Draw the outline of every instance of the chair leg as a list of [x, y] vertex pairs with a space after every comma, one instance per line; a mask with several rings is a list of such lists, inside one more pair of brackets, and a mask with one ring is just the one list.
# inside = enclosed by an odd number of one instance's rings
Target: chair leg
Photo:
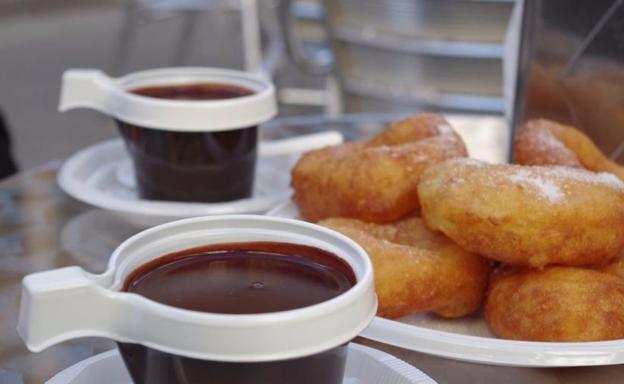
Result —
[[[216, 7], [206, 14], [208, 26], [207, 36], [210, 36], [210, 41], [205, 42], [204, 46], [208, 52], [207, 56], [212, 57], [208, 64], [220, 67], [227, 67], [231, 66], [231, 56], [228, 51], [233, 46], [231, 42], [227, 44], [232, 34], [231, 29], [232, 28], [231, 23], [232, 16], [228, 8]], [[223, 55], [217, 53], [222, 51], [224, 51]]]
[[243, 45], [244, 51], [245, 69], [248, 71], [257, 73], [262, 71], [262, 50], [257, 0], [240, 0], [240, 6], [242, 29]]
[[270, 77], [274, 76], [278, 69], [282, 67], [284, 63], [286, 51], [279, 18], [277, 12], [278, 2], [271, 6], [265, 2], [259, 4], [259, 13], [260, 37], [266, 37], [266, 43], [261, 50], [262, 54], [262, 71]]
[[183, 15], [183, 23], [181, 32], [175, 49], [172, 64], [176, 66], [184, 65], [189, 63], [192, 43], [195, 41], [195, 37], [197, 33], [197, 29], [200, 13], [196, 11], [185, 11]]
[[125, 9], [122, 23], [117, 43], [113, 57], [112, 74], [117, 75], [121, 75], [126, 68], [128, 61], [136, 35], [138, 19], [139, 7], [136, 1], [129, 1]]

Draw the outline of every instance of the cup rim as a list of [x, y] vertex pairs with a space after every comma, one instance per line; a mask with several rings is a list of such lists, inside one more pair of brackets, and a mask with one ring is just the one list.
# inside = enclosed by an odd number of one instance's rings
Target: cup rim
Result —
[[[373, 266], [364, 249], [354, 241], [339, 232], [314, 224], [299, 220], [261, 215], [216, 215], [196, 217], [174, 221], [152, 227], [138, 233], [125, 240], [116, 248], [111, 257], [104, 275], [109, 275], [114, 279], [106, 289], [117, 294], [128, 295], [136, 298], [132, 300], [144, 301], [146, 305], [160, 311], [166, 310], [172, 316], [180, 315], [187, 316], [194, 321], [200, 321], [213, 320], [230, 322], [234, 321], [238, 324], [247, 324], [251, 321], [269, 321], [274, 320], [278, 317], [294, 317], [307, 311], [310, 307], [319, 310], [331, 309], [341, 302], [346, 301], [359, 294], [366, 289], [366, 282], [373, 280]], [[232, 219], [249, 220], [260, 222], [280, 222], [303, 227], [311, 228], [315, 231], [322, 232], [336, 238], [352, 247], [364, 261], [364, 273], [361, 277], [356, 274], [356, 283], [346, 291], [337, 296], [323, 302], [289, 310], [263, 313], [247, 314], [231, 314], [212, 312], [195, 311], [164, 304], [132, 292], [122, 291], [121, 289], [128, 274], [122, 276], [119, 271], [118, 259], [136, 242], [142, 238], [159, 233], [170, 228], [175, 228], [187, 224]], [[340, 255], [335, 255], [347, 263], [355, 274], [355, 267]]]
[[[204, 104], [228, 104], [236, 101], [260, 96], [269, 91], [273, 84], [267, 81], [258, 75], [242, 71], [222, 68], [200, 67], [168, 67], [162, 68], [143, 70], [130, 73], [116, 79], [118, 87], [116, 91], [124, 93], [131, 99], [140, 100], [156, 104], [169, 105]], [[217, 84], [238, 85], [251, 90], [252, 94], [225, 99], [212, 99], [208, 100], [194, 99], [171, 99], [151, 97], [130, 92], [130, 90], [148, 86], [184, 85], [197, 83], [195, 78], [204, 76], [219, 77], [225, 79]], [[153, 78], [162, 78], [155, 82], [149, 80]], [[165, 79], [174, 77], [173, 81]]]
[[[146, 128], [170, 131], [195, 132], [213, 132], [231, 130], [255, 126], [267, 121], [277, 114], [274, 85], [264, 77], [252, 73], [229, 69], [206, 67], [169, 67], [133, 72], [114, 80], [111, 92], [110, 111], [113, 117], [124, 122]], [[251, 89], [254, 93], [250, 95], [228, 99], [210, 100], [174, 100], [150, 97], [131, 93], [129, 89], [151, 86], [199, 83], [219, 83], [236, 85]]]
[[[190, 321], [199, 322], [215, 320], [230, 323], [234, 322], [238, 325], [252, 324], [257, 321], [267, 322], [285, 320], [281, 318], [294, 317], [314, 311], [330, 311], [359, 295], [367, 288], [366, 284], [373, 280], [373, 269], [372, 264], [367, 254], [359, 244], [342, 234], [325, 227], [299, 220], [259, 215], [214, 215], [178, 220], [153, 227], [140, 232], [132, 236], [120, 244], [115, 250], [111, 256], [105, 275], [111, 274], [114, 280], [105, 288], [116, 294], [131, 297], [146, 307], [174, 317], [178, 315], [187, 316]], [[232, 218], [241, 220], [251, 220], [261, 222], [281, 222], [309, 228], [332, 236], [347, 244], [361, 256], [364, 263], [364, 272], [362, 276], [356, 276], [356, 283], [346, 291], [328, 300], [315, 304], [290, 310], [252, 314], [230, 314], [198, 311], [181, 308], [161, 303], [133, 292], [122, 291], [121, 289], [128, 274], [122, 275], [118, 273], [119, 266], [117, 260], [139, 239], [158, 233], [170, 228], [174, 228], [185, 224], [198, 223], [209, 221], [218, 221]], [[336, 255], [347, 263], [355, 271], [355, 267], [340, 255]], [[131, 272], [145, 264], [141, 264], [129, 272]]]

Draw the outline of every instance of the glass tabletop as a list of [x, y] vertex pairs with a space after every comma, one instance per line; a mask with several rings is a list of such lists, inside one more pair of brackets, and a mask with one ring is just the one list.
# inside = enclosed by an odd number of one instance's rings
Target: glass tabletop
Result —
[[[122, 241], [143, 229], [132, 224], [113, 212], [93, 208], [69, 197], [56, 185], [56, 175], [63, 162], [55, 161], [35, 169], [25, 171], [0, 183], [0, 384], [42, 383], [63, 369], [92, 355], [114, 347], [111, 342], [101, 339], [82, 339], [57, 345], [37, 354], [29, 352], [24, 346], [16, 331], [22, 278], [28, 273], [78, 264], [90, 272], [100, 273], [105, 269], [109, 255]], [[440, 383], [477, 382], [522, 383], [621, 383], [624, 379], [624, 366], [591, 367], [556, 369], [534, 369], [488, 366], [455, 361], [406, 350], [358, 338], [360, 343], [388, 352], [414, 365]], [[385, 122], [395, 120], [397, 115], [358, 115], [335, 118], [311, 117], [277, 120], [264, 127], [264, 137], [279, 138], [311, 131], [338, 129], [349, 139], [366, 137], [382, 127]], [[504, 161], [509, 150], [505, 124], [500, 117], [469, 117], [474, 123], [462, 133], [474, 145], [468, 147], [477, 148], [477, 157], [489, 157], [493, 160]]]

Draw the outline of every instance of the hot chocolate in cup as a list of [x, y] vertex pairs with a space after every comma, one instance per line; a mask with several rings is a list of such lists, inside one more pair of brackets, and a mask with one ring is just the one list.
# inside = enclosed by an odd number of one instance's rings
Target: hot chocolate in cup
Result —
[[274, 87], [269, 81], [246, 72], [212, 68], [186, 68], [182, 67], [141, 71], [119, 78], [110, 78], [100, 71], [71, 69], [64, 73], [60, 105], [62, 111], [80, 107], [94, 108], [114, 117], [133, 162], [140, 198], [153, 200], [209, 202], [221, 202], [242, 199], [252, 195], [257, 155], [258, 126], [275, 116], [277, 112]]
[[135, 384], [219, 383], [224, 384], [313, 383], [342, 384], [348, 343], [367, 326], [374, 316], [377, 305], [374, 291], [372, 266], [364, 250], [353, 241], [334, 231], [302, 221], [261, 216], [212, 216], [173, 222], [144, 231], [125, 241], [113, 254], [106, 273], [94, 276], [75, 266], [29, 275], [24, 280], [18, 330], [29, 349], [36, 352], [63, 341], [86, 336], [100, 336], [115, 340]]

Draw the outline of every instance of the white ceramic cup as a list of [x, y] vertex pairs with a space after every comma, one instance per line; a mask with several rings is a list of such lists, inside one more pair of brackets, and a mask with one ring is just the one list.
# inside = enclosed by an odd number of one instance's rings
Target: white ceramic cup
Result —
[[[123, 345], [144, 345], [140, 359], [145, 364], [153, 355], [173, 357], [168, 364], [174, 364], [179, 375], [190, 375], [200, 361], [218, 362], [219, 368], [242, 371], [236, 364], [265, 370], [280, 362], [297, 362], [299, 368], [289, 370], [303, 384], [309, 379], [300, 377], [311, 356], [318, 361], [335, 358], [322, 354], [344, 345], [364, 330], [375, 315], [377, 303], [374, 291], [372, 265], [365, 251], [350, 239], [332, 230], [313, 224], [295, 220], [255, 215], [236, 215], [193, 218], [169, 223], [146, 230], [125, 241], [113, 252], [107, 271], [100, 275], [93, 275], [78, 267], [70, 267], [28, 275], [24, 278], [18, 330], [29, 350], [36, 352], [63, 341], [80, 337], [99, 336], [118, 341], [123, 355]], [[348, 263], [356, 276], [356, 284], [346, 292], [325, 302], [293, 310], [261, 314], [235, 315], [197, 312], [164, 305], [133, 293], [120, 291], [129, 274], [145, 263], [170, 253], [209, 244], [251, 242], [257, 241], [282, 242], [311, 246], [333, 253]], [[272, 367], [285, 375], [284, 366]], [[146, 378], [134, 378], [137, 383], [147, 382]], [[344, 353], [337, 353], [344, 367]], [[169, 382], [174, 383], [174, 378], [166, 378]], [[186, 382], [176, 376], [180, 383]]]

